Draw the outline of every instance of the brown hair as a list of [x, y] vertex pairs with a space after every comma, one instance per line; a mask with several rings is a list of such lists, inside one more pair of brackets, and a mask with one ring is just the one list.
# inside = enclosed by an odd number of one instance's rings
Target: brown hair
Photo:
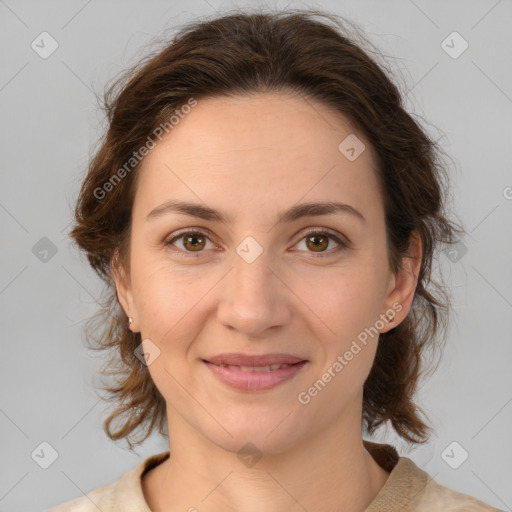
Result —
[[[380, 52], [347, 20], [324, 11], [298, 9], [275, 12], [232, 12], [213, 19], [196, 20], [181, 29], [154, 54], [149, 54], [106, 89], [103, 108], [108, 118], [107, 131], [91, 161], [77, 201], [74, 226], [69, 235], [85, 253], [91, 266], [105, 282], [102, 310], [88, 320], [86, 327], [87, 338], [95, 349], [109, 349], [110, 358], [100, 374], [118, 377], [105, 388], [116, 406], [104, 423], [105, 432], [113, 441], [126, 438], [131, 450], [134, 432], [145, 426], [145, 435], [134, 443], [141, 444], [158, 424], [159, 432], [164, 435], [165, 401], [153, 382], [147, 368], [133, 353], [141, 341], [141, 335], [132, 333], [117, 298], [111, 265], [117, 256], [128, 273], [131, 213], [139, 164], [132, 157], [175, 112], [189, 101], [219, 95], [239, 95], [270, 91], [286, 91], [319, 101], [347, 117], [375, 148], [378, 159], [377, 173], [384, 200], [389, 262], [395, 272], [400, 269], [401, 259], [407, 252], [411, 234], [415, 229], [422, 240], [423, 254], [414, 301], [408, 315], [399, 325], [381, 335], [374, 363], [364, 387], [362, 423], [370, 434], [388, 420], [399, 436], [411, 443], [425, 443], [432, 429], [419, 416], [413, 397], [424, 368], [423, 356], [445, 330], [450, 306], [447, 292], [430, 277], [435, 249], [456, 242], [455, 233], [462, 233], [460, 226], [447, 219], [445, 210], [448, 176], [439, 146], [404, 109], [402, 95], [384, 70], [391, 73], [384, 63], [377, 64]], [[113, 428], [114, 420], [121, 421], [118, 429]], [[133, 170], [125, 167], [130, 160]]]

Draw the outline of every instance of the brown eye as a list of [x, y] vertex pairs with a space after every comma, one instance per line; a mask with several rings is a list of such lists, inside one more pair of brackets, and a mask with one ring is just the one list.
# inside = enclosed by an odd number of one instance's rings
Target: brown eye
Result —
[[184, 247], [188, 250], [195, 251], [199, 251], [204, 248], [205, 244], [205, 237], [200, 234], [190, 234], [182, 237], [183, 239], [183, 243]]
[[322, 235], [315, 234], [306, 237], [306, 243], [309, 249], [310, 248], [315, 252], [322, 252], [328, 247], [329, 243], [329, 237]]
[[[177, 235], [166, 241], [165, 245], [186, 256], [199, 256], [201, 252], [205, 249], [207, 242], [213, 245], [208, 236], [202, 232], [188, 231]], [[182, 242], [179, 245], [178, 242]]]
[[[311, 253], [316, 257], [330, 256], [344, 249], [349, 247], [349, 244], [339, 237], [332, 233], [327, 231], [309, 231], [304, 238], [302, 238], [298, 245], [304, 243], [307, 252]], [[327, 250], [331, 241], [334, 241], [338, 246], [331, 250]]]
[[[300, 240], [299, 244], [304, 242], [307, 252], [317, 257], [329, 256], [349, 247], [349, 243], [332, 233], [327, 231], [310, 231]], [[185, 256], [200, 256], [206, 247], [207, 243], [214, 245], [206, 234], [199, 231], [187, 231], [177, 235], [166, 241], [165, 245], [170, 247], [174, 251], [180, 253]], [[331, 241], [333, 240], [338, 246], [331, 250], [327, 250]], [[177, 243], [181, 241], [181, 246]]]

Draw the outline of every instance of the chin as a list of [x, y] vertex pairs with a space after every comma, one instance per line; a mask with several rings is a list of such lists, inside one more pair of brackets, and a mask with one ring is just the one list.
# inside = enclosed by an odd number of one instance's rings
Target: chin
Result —
[[219, 436], [217, 430], [217, 435], [211, 436], [207, 436], [211, 442], [224, 450], [237, 454], [252, 453], [256, 455], [267, 455], [278, 454], [286, 451], [293, 447], [299, 441], [297, 429], [291, 424], [278, 426], [282, 418], [280, 418], [271, 429], [263, 429], [257, 425], [244, 425], [236, 424], [231, 428], [227, 424], [226, 429], [232, 436], [223, 431], [223, 435]]
[[287, 451], [293, 447], [294, 443], [289, 440], [279, 439], [270, 441], [263, 436], [260, 438], [256, 438], [252, 436], [244, 436], [242, 435], [227, 442], [221, 442], [216, 444], [224, 450], [231, 452], [242, 458], [246, 455], [253, 455], [257, 457], [268, 455], [276, 455]]

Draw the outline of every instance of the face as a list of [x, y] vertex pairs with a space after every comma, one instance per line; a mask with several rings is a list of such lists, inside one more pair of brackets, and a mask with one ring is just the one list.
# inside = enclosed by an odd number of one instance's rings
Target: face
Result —
[[[129, 271], [116, 270], [117, 294], [127, 315], [134, 319], [130, 329], [141, 334], [149, 360], [148, 371], [166, 401], [170, 439], [174, 429], [183, 428], [199, 433], [216, 445], [235, 452], [249, 442], [265, 453], [276, 453], [297, 445], [328, 429], [360, 429], [363, 384], [371, 368], [378, 341], [378, 334], [398, 325], [410, 308], [416, 283], [415, 269], [394, 276], [387, 261], [384, 209], [375, 171], [375, 153], [365, 137], [351, 129], [346, 119], [321, 104], [294, 95], [265, 93], [248, 97], [199, 99], [197, 106], [146, 156], [141, 169], [133, 208]], [[208, 361], [224, 353], [257, 356], [284, 354], [302, 363], [277, 370], [245, 374], [241, 368], [225, 368]], [[352, 133], [366, 146], [357, 158], [338, 147]], [[328, 202], [349, 205], [332, 211], [297, 209], [303, 204]], [[155, 209], [170, 201], [195, 204], [199, 209]], [[383, 315], [394, 312], [394, 320], [387, 324]], [[243, 361], [232, 360], [231, 365], [242, 366]], [[297, 215], [285, 215], [291, 208]]]

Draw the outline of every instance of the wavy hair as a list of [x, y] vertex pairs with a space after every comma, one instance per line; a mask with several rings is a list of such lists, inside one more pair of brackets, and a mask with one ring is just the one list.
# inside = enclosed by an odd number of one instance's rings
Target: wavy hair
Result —
[[102, 108], [109, 123], [91, 160], [77, 200], [70, 238], [87, 256], [89, 263], [104, 282], [102, 309], [88, 319], [85, 329], [90, 348], [108, 351], [109, 357], [99, 374], [112, 377], [104, 388], [114, 408], [104, 422], [104, 430], [113, 441], [126, 439], [130, 448], [143, 442], [156, 427], [165, 436], [166, 406], [147, 369], [134, 352], [141, 342], [141, 335], [132, 333], [117, 297], [112, 265], [117, 256], [124, 269], [129, 269], [129, 249], [132, 208], [140, 161], [127, 171], [126, 165], [155, 132], [192, 99], [285, 91], [318, 101], [349, 119], [374, 147], [378, 158], [377, 174], [384, 202], [389, 265], [396, 273], [401, 267], [401, 259], [406, 255], [413, 230], [421, 237], [423, 253], [413, 304], [406, 318], [388, 332], [381, 334], [373, 366], [364, 385], [362, 425], [370, 434], [388, 421], [400, 437], [411, 443], [426, 443], [432, 429], [421, 417], [413, 398], [421, 376], [428, 366], [424, 356], [444, 340], [451, 304], [446, 288], [432, 278], [434, 254], [445, 245], [457, 242], [456, 235], [464, 232], [461, 226], [447, 217], [446, 207], [449, 177], [441, 148], [404, 107], [405, 93], [401, 93], [379, 51], [351, 21], [324, 11], [295, 9], [275, 12], [231, 12], [220, 16], [195, 20], [181, 27], [170, 40], [166, 37], [161, 48], [147, 55], [105, 87]]

